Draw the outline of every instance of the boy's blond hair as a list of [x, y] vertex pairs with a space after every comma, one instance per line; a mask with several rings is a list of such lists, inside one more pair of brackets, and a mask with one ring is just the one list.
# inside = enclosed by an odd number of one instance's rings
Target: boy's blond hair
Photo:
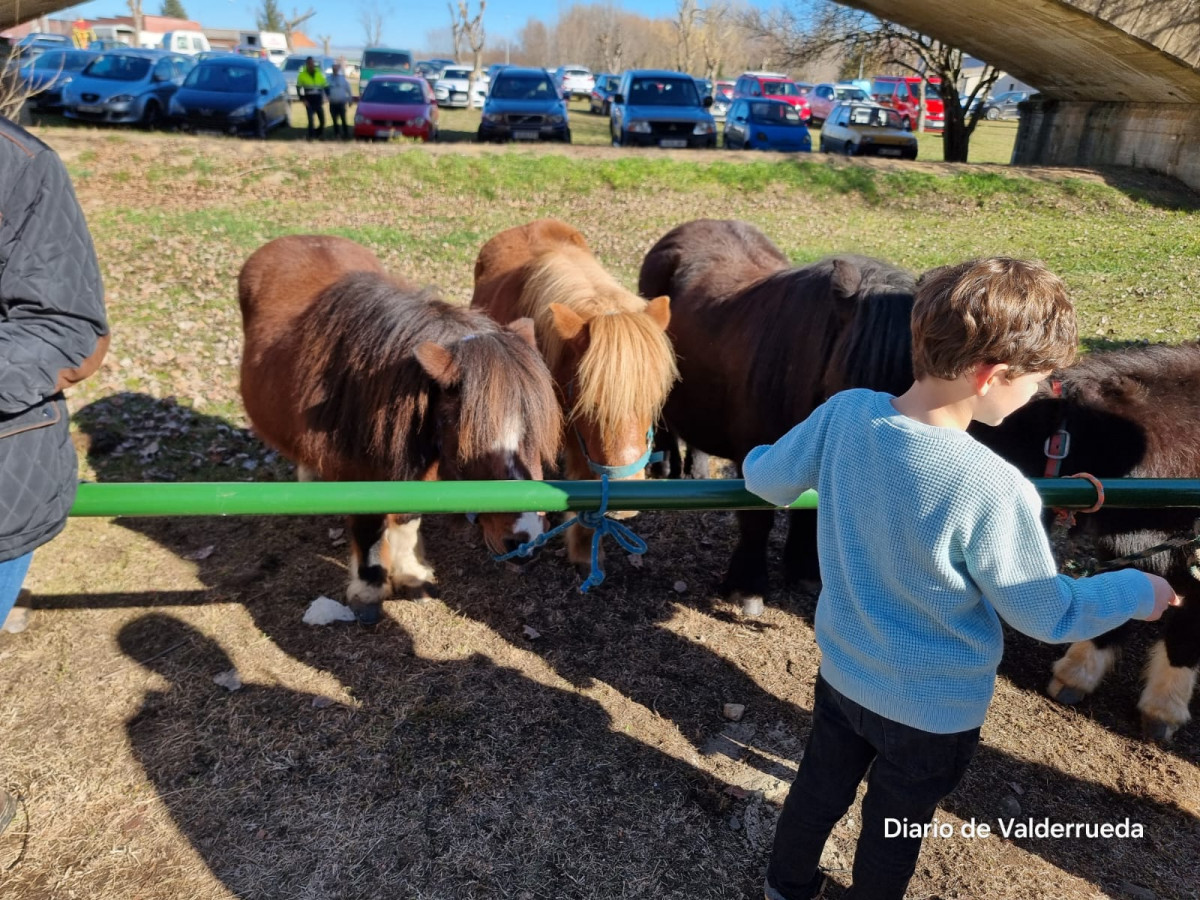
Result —
[[1007, 364], [1014, 376], [1064, 367], [1075, 361], [1078, 338], [1074, 309], [1063, 282], [1040, 262], [994, 256], [930, 270], [918, 279], [912, 315], [913, 358], [914, 378], [934, 377], [952, 381], [978, 364]]

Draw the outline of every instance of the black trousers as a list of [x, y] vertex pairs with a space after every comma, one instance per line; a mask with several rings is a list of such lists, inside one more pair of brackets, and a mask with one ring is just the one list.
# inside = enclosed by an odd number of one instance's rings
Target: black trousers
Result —
[[350, 138], [346, 115], [347, 107], [347, 103], [337, 103], [331, 101], [329, 105], [330, 119], [330, 123], [335, 135], [345, 138]]
[[811, 736], [778, 823], [767, 878], [769, 885], [787, 900], [807, 900], [820, 886], [819, 860], [830, 831], [853, 803], [859, 783], [870, 769], [862, 811], [863, 823], [853, 863], [853, 886], [845, 896], [857, 900], [901, 900], [913, 874], [922, 843], [921, 837], [885, 837], [885, 819], [921, 825], [931, 822], [938, 803], [957, 786], [979, 742], [979, 729], [950, 734], [930, 733], [887, 719], [851, 701], [817, 676]]
[[[313, 100], [306, 99], [305, 104], [307, 119], [307, 135], [309, 139], [322, 136], [325, 122], [324, 105], [323, 99], [319, 98]], [[313, 126], [315, 121], [317, 125]]]

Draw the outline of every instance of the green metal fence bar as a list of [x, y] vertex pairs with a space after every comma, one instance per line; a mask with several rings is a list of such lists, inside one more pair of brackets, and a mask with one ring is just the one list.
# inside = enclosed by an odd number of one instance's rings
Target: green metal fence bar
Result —
[[[602, 495], [599, 481], [486, 481], [478, 482], [331, 482], [317, 483], [269, 482], [81, 484], [71, 516], [171, 516], [304, 515], [402, 512], [421, 513], [511, 512], [531, 510], [557, 511], [597, 509]], [[745, 490], [742, 479], [619, 481], [609, 483], [609, 510], [674, 510], [769, 509], [771, 505]], [[1103, 482], [1107, 508], [1200, 507], [1200, 479], [1122, 479]], [[1096, 501], [1096, 492], [1090, 483], [1080, 479], [1038, 479], [1033, 481], [1047, 506], [1085, 509]], [[816, 493], [809, 491], [791, 508], [817, 508]]]

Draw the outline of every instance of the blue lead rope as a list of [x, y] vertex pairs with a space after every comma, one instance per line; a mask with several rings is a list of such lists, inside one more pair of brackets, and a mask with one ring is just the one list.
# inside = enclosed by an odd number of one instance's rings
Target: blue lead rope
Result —
[[605, 574], [599, 564], [599, 552], [601, 541], [605, 535], [611, 535], [623, 549], [630, 553], [640, 555], [648, 550], [646, 542], [621, 522], [607, 517], [608, 489], [608, 475], [604, 473], [601, 477], [601, 501], [598, 510], [579, 511], [574, 519], [569, 519], [507, 553], [494, 556], [495, 561], [505, 561], [518, 556], [527, 557], [571, 525], [576, 524], [593, 529], [591, 552], [591, 574], [581, 585], [580, 591], [585, 593], [605, 580]]

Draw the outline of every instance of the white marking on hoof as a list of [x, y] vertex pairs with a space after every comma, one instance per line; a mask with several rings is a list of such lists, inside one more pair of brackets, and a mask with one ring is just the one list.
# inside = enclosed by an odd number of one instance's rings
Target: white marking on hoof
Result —
[[296, 470], [297, 481], [302, 483], [319, 481], [318, 473], [314, 469], [301, 465], [297, 465]]
[[353, 575], [348, 585], [346, 594], [348, 603], [354, 610], [366, 606], [377, 605], [390, 598], [390, 589], [386, 582], [380, 586], [371, 585], [361, 579], [357, 575]]
[[435, 573], [425, 557], [420, 531], [421, 518], [415, 518], [406, 522], [389, 526], [384, 535], [383, 541], [385, 546], [381, 555], [390, 580], [393, 585], [414, 588], [436, 583]]
[[1153, 647], [1145, 671], [1146, 685], [1137, 706], [1144, 718], [1167, 724], [1167, 732], [1163, 739], [1169, 739], [1176, 729], [1190, 720], [1189, 704], [1196, 685], [1197, 674], [1194, 668], [1171, 666], [1163, 643], [1160, 639]]
[[1064, 688], [1072, 689], [1085, 695], [1093, 692], [1115, 661], [1117, 653], [1114, 647], [1100, 649], [1090, 640], [1073, 643], [1064, 656], [1055, 662], [1053, 669], [1054, 677], [1046, 690], [1052, 697], [1057, 698]]

